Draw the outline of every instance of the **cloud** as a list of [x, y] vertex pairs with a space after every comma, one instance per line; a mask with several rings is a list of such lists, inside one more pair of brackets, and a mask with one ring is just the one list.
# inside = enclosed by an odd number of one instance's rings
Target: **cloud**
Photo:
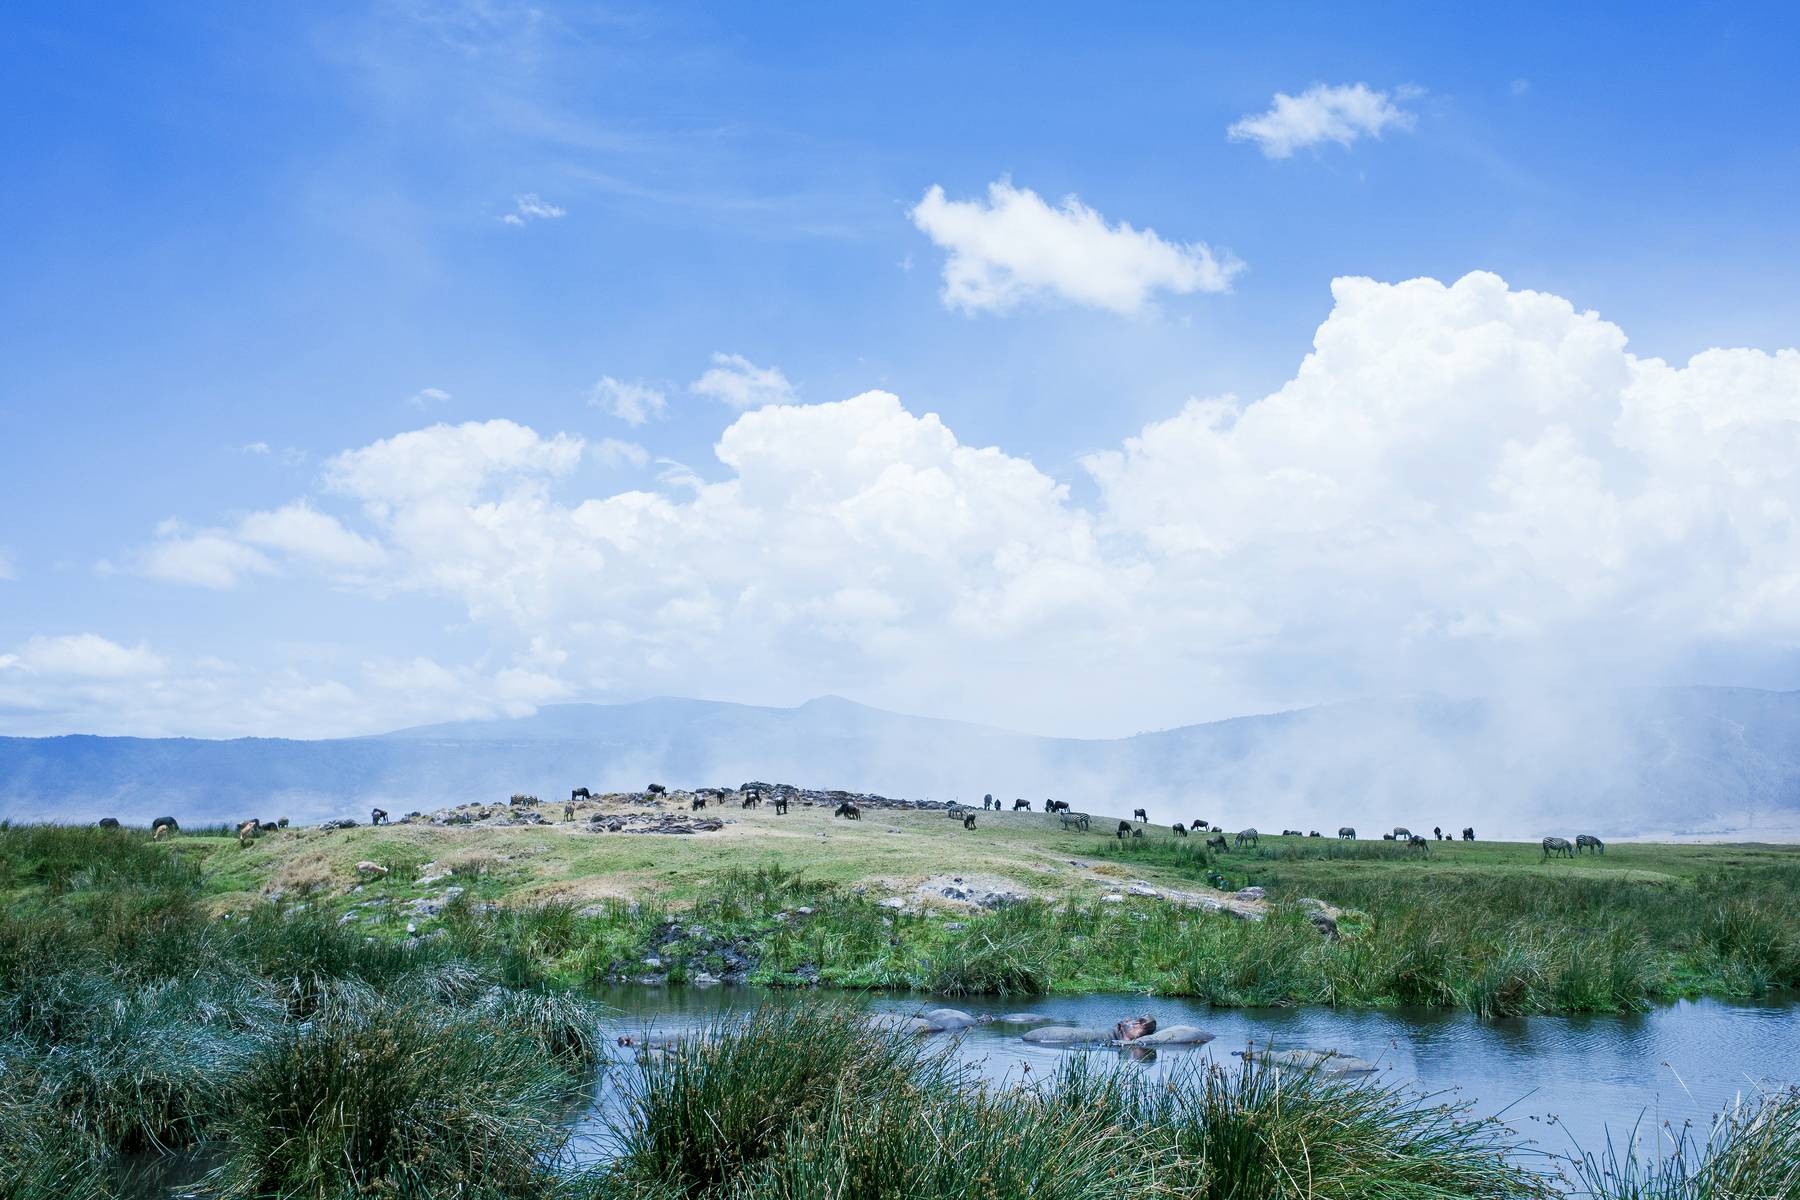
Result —
[[271, 453], [270, 445], [263, 441], [255, 441], [239, 446], [239, 452], [258, 455], [267, 455]]
[[644, 447], [636, 443], [610, 438], [603, 438], [592, 447], [591, 454], [595, 460], [608, 467], [618, 467], [626, 465], [641, 467], [649, 462], [649, 453]]
[[587, 403], [603, 409], [632, 426], [640, 426], [653, 418], [662, 418], [666, 409], [666, 397], [661, 390], [640, 382], [626, 382], [604, 375], [590, 391]]
[[18, 571], [15, 563], [9, 554], [3, 550], [0, 550], [0, 581], [12, 581], [18, 578]]
[[274, 573], [275, 565], [266, 555], [221, 530], [185, 531], [179, 522], [164, 521], [158, 528], [158, 538], [141, 554], [137, 568], [140, 574], [163, 581], [217, 589], [232, 589], [247, 575]]
[[535, 193], [528, 193], [515, 196], [515, 207], [512, 211], [501, 216], [500, 220], [509, 226], [522, 227], [533, 220], [555, 220], [566, 216], [566, 210], [543, 200]]
[[[1084, 460], [1088, 500], [1015, 453], [963, 443], [941, 418], [877, 391], [830, 403], [766, 405], [737, 415], [717, 440], [718, 480], [684, 469], [654, 490], [611, 487], [580, 495], [574, 468], [585, 453], [635, 462], [635, 452], [503, 421], [431, 426], [339, 454], [327, 467], [328, 486], [360, 508], [353, 535], [383, 552], [353, 573], [288, 539], [241, 546], [383, 596], [410, 589], [452, 598], [482, 634], [513, 653], [521, 704], [539, 687], [791, 699], [837, 690], [900, 709], [956, 712], [1029, 727], [1108, 732], [1359, 694], [1427, 690], [1464, 694], [1504, 691], [1528, 673], [1534, 687], [1664, 682], [1663, 673], [1711, 661], [1746, 661], [1800, 645], [1800, 350], [1711, 349], [1679, 365], [1632, 354], [1619, 327], [1562, 299], [1476, 272], [1456, 281], [1337, 279], [1332, 310], [1291, 379], [1261, 399], [1199, 398]], [[472, 684], [486, 703], [504, 703], [496, 667]]]
[[986, 201], [948, 201], [942, 187], [933, 185], [910, 213], [913, 224], [949, 253], [944, 268], [943, 303], [967, 313], [1008, 311], [1027, 301], [1053, 298], [1123, 314], [1135, 314], [1145, 309], [1156, 295], [1227, 291], [1244, 264], [1229, 254], [1217, 255], [1204, 243], [1177, 244], [1123, 222], [1110, 226], [1102, 215], [1070, 195], [1054, 209], [1033, 192], [1003, 180], [990, 184]]
[[414, 408], [425, 409], [434, 405], [445, 403], [451, 399], [451, 394], [442, 389], [434, 387], [427, 387], [419, 390], [408, 397], [407, 403]]
[[1232, 141], [1254, 141], [1271, 160], [1290, 157], [1295, 150], [1330, 141], [1348, 147], [1364, 135], [1379, 138], [1385, 128], [1412, 129], [1417, 117], [1393, 103], [1417, 94], [1417, 89], [1403, 88], [1392, 94], [1358, 83], [1345, 85], [1314, 84], [1298, 96], [1277, 93], [1268, 112], [1244, 116], [1227, 129]]
[[0, 672], [16, 672], [36, 676], [68, 676], [83, 679], [126, 679], [155, 673], [163, 669], [163, 660], [143, 645], [126, 647], [92, 632], [72, 635], [31, 637], [13, 653], [0, 656]]
[[737, 409], [750, 409], [772, 404], [788, 404], [795, 399], [795, 388], [779, 369], [758, 367], [742, 355], [714, 353], [711, 361], [715, 364], [690, 385], [690, 390], [697, 394], [710, 397]]
[[236, 535], [241, 541], [333, 568], [365, 570], [380, 564], [384, 553], [378, 544], [346, 529], [337, 519], [318, 511], [305, 501], [297, 501], [273, 511], [251, 513], [238, 524]]

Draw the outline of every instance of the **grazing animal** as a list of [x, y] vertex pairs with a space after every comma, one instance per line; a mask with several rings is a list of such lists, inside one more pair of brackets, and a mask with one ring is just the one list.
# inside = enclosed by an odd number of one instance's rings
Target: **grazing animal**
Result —
[[1086, 814], [1076, 814], [1065, 812], [1060, 816], [1060, 822], [1063, 829], [1067, 830], [1072, 827], [1085, 831], [1089, 826], [1089, 821]]
[[789, 804], [788, 797], [784, 794], [778, 794], [775, 800], [775, 810], [777, 814], [786, 814], [788, 810]]
[[1136, 839], [1141, 839], [1145, 837], [1145, 832], [1143, 828], [1139, 827], [1132, 830], [1132, 837]]
[[1136, 808], [1133, 812], [1133, 818], [1142, 821], [1148, 821], [1147, 813], [1144, 808]]
[[1115, 836], [1122, 841], [1132, 832], [1132, 826], [1128, 821], [1120, 820], [1118, 825]]
[[1307, 836], [1310, 838], [1320, 838], [1323, 836], [1320, 831], [1315, 830], [1309, 832]]
[[750, 792], [745, 795], [741, 803], [741, 809], [748, 809], [754, 807], [760, 807], [761, 803], [761, 799], [759, 794], [755, 792]]
[[179, 833], [179, 825], [174, 817], [161, 817], [152, 822], [153, 840], [160, 840], [166, 836], [171, 836]]
[[1581, 833], [1575, 840], [1576, 853], [1590, 849], [1599, 854], [1604, 854], [1605, 850], [1603, 841], [1595, 836]]
[[1543, 858], [1546, 860], [1553, 855], [1564, 857], [1573, 858], [1575, 853], [1574, 848], [1569, 841], [1561, 837], [1555, 836], [1546, 836], [1542, 841]]
[[1356, 840], [1357, 833], [1354, 827], [1345, 826], [1338, 829], [1338, 837], [1342, 840]]
[[708, 801], [705, 796], [696, 795], [691, 802], [690, 811], [697, 811], [707, 807]]
[[240, 848], [247, 847], [259, 831], [259, 822], [255, 819], [249, 819], [240, 823], [237, 829], [237, 836], [240, 844]]
[[1235, 837], [1235, 844], [1237, 848], [1241, 848], [1247, 843], [1254, 845], [1259, 845], [1259, 835], [1257, 830], [1253, 827], [1238, 832]]
[[1302, 836], [1299, 830], [1283, 829], [1280, 836], [1285, 837], [1297, 837]]
[[1205, 845], [1208, 850], [1215, 850], [1221, 853], [1225, 852], [1228, 848], [1226, 839], [1220, 834], [1209, 838], [1206, 842]]
[[283, 817], [278, 819], [276, 823], [278, 828], [286, 828], [289, 823], [289, 818]]
[[1177, 822], [1172, 825], [1173, 832], [1177, 837], [1188, 837], [1188, 832], [1185, 826], [1181, 822]]
[[381, 825], [387, 821], [388, 815], [386, 811], [380, 808], [373, 808], [371, 812], [371, 817], [370, 824], [373, 826]]
[[967, 830], [972, 830], [976, 828], [976, 818], [974, 813], [970, 811], [963, 816], [963, 827]]
[[121, 825], [117, 818], [109, 817], [98, 820], [98, 827], [104, 829], [119, 829]]
[[849, 801], [841, 801], [834, 811], [834, 817], [843, 817], [847, 819], [859, 820], [861, 815], [860, 809]]
[[995, 802], [992, 793], [984, 794], [983, 803], [983, 811], [992, 809]]
[[1392, 841], [1396, 840], [1394, 834], [1390, 833], [1385, 833], [1381, 835], [1383, 840]]
[[1462, 832], [1462, 840], [1470, 842], [1475, 841], [1475, 833], [1472, 827], [1465, 827]]
[[1434, 840], [1443, 840], [1443, 835], [1441, 827], [1434, 827], [1433, 830]]
[[1413, 835], [1408, 838], [1407, 845], [1412, 849], [1422, 849], [1429, 852], [1429, 845], [1426, 839], [1420, 835]]
[[1413, 836], [1410, 830], [1405, 827], [1397, 827], [1393, 828], [1393, 836], [1395, 840], [1405, 840], [1409, 839]]
[[260, 825], [260, 831], [266, 833], [272, 833], [277, 831], [280, 827], [276, 822], [264, 821]]
[[1023, 810], [1026, 811], [1031, 811], [1031, 802], [1023, 798], [1019, 798], [1014, 801], [1012, 808], [1015, 812]]
[[646, 792], [651, 795], [660, 795], [666, 793], [666, 787], [659, 783], [652, 783], [646, 786]]
[[384, 876], [389, 873], [388, 868], [373, 861], [364, 860], [357, 863], [355, 868], [358, 874], [371, 877]]
[[572, 799], [569, 803], [565, 804], [564, 812], [565, 820], [573, 820], [575, 816], [575, 804]]
[[577, 800], [592, 800], [592, 794], [588, 788], [584, 787], [578, 787], [571, 790], [570, 799], [571, 804]]
[[1071, 810], [1069, 803], [1065, 801], [1050, 800], [1046, 800], [1045, 812], [1054, 812], [1067, 813]]
[[1190, 829], [1197, 832], [1207, 832], [1208, 824], [1205, 819], [1197, 819], [1189, 823]]

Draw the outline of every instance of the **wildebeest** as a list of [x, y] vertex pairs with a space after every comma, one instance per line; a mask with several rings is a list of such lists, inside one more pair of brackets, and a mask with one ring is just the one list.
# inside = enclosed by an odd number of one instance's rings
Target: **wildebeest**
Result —
[[1127, 821], [1120, 819], [1115, 835], [1120, 840], [1125, 839], [1132, 831], [1132, 825]]
[[708, 803], [707, 796], [696, 795], [692, 800], [690, 806], [690, 811], [697, 811], [706, 808]]
[[1027, 811], [1031, 811], [1031, 801], [1021, 798], [1019, 798], [1014, 801], [1012, 808], [1015, 812], [1023, 810]]
[[1259, 835], [1257, 830], [1252, 827], [1238, 832], [1235, 837], [1235, 844], [1239, 849], [1247, 842], [1253, 845], [1259, 845]]
[[1579, 834], [1575, 840], [1576, 853], [1589, 849], [1599, 854], [1604, 854], [1604, 843], [1596, 836], [1585, 834]]
[[976, 828], [976, 817], [972, 810], [963, 815], [963, 827], [967, 830], [972, 830]]
[[1462, 832], [1462, 840], [1471, 842], [1475, 840], [1475, 833], [1472, 827], [1465, 827]]
[[1296, 837], [1302, 836], [1301, 832], [1297, 830], [1287, 829], [1283, 829], [1280, 836], [1287, 837], [1291, 836]]
[[1148, 822], [1147, 812], [1144, 808], [1135, 808], [1132, 815], [1134, 819]]
[[1441, 827], [1434, 827], [1433, 830], [1434, 840], [1443, 840], [1443, 835]]
[[1561, 837], [1555, 836], [1546, 836], [1542, 841], [1543, 858], [1547, 860], [1552, 855], [1574, 858], [1574, 848], [1569, 841]]
[[179, 833], [179, 825], [175, 818], [169, 816], [158, 818], [152, 822], [152, 830], [153, 840], [160, 840], [165, 837]]
[[1321, 832], [1316, 830], [1310, 831], [1307, 836], [1310, 838], [1320, 838], [1323, 836]]
[[752, 791], [745, 794], [740, 805], [741, 809], [748, 809], [761, 806], [761, 798], [758, 792]]
[[1383, 840], [1392, 841], [1396, 840], [1394, 833], [1385, 833], [1381, 835]]
[[843, 817], [847, 819], [859, 820], [861, 815], [859, 808], [848, 800], [843, 800], [834, 811], [834, 817]]
[[277, 831], [282, 827], [278, 822], [263, 821], [260, 826], [261, 832], [268, 833], [272, 833]]
[[1413, 836], [1411, 831], [1405, 827], [1397, 826], [1392, 830], [1394, 840], [1408, 840]]
[[1429, 851], [1429, 845], [1426, 839], [1420, 835], [1411, 835], [1407, 840], [1408, 848], [1417, 849], [1423, 849]]
[[984, 794], [983, 801], [983, 810], [990, 810], [994, 805], [994, 798], [992, 793]]
[[1188, 831], [1182, 822], [1175, 822], [1172, 827], [1173, 833], [1179, 837], [1188, 837]]
[[370, 823], [373, 826], [381, 825], [387, 821], [388, 815], [386, 811], [378, 807], [372, 809]]
[[778, 793], [774, 802], [775, 812], [778, 814], [786, 814], [789, 806], [789, 802], [785, 793]]
[[573, 820], [575, 815], [575, 804], [572, 799], [569, 803], [565, 804], [564, 812], [565, 820]]
[[1355, 840], [1357, 836], [1356, 831], [1354, 827], [1345, 826], [1339, 828], [1338, 833], [1339, 839], [1346, 840]]
[[577, 800], [592, 800], [592, 794], [588, 788], [584, 787], [578, 787], [571, 790], [570, 800], [571, 804]]
[[1225, 852], [1228, 848], [1227, 841], [1221, 833], [1210, 838], [1206, 841], [1205, 845], [1208, 850], [1215, 850], [1221, 853]]
[[666, 793], [666, 787], [659, 783], [649, 783], [645, 789], [648, 794], [653, 795], [660, 795]]
[[1066, 813], [1070, 811], [1070, 806], [1068, 802], [1048, 799], [1045, 802], [1045, 807], [1044, 811], [1053, 813], [1057, 812]]
[[119, 829], [121, 825], [117, 818], [107, 817], [99, 820], [97, 824], [99, 828], [106, 829]]

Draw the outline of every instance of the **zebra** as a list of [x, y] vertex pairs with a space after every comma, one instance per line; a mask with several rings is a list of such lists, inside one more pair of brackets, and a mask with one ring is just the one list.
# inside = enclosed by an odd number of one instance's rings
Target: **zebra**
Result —
[[1575, 840], [1575, 845], [1577, 854], [1586, 849], [1591, 849], [1598, 854], [1604, 854], [1605, 850], [1603, 841], [1595, 836], [1587, 834], [1579, 834]]
[[1176, 822], [1172, 827], [1175, 836], [1186, 838], [1188, 836], [1188, 832], [1185, 826], [1180, 822]]
[[1345, 826], [1338, 829], [1338, 838], [1341, 840], [1356, 840], [1357, 834], [1354, 827]]
[[572, 800], [565, 805], [564, 812], [565, 821], [573, 820], [575, 815], [575, 802]]
[[1561, 837], [1555, 836], [1546, 836], [1542, 841], [1543, 858], [1546, 860], [1553, 855], [1564, 857], [1573, 858], [1575, 853], [1574, 848], [1569, 841]]
[[1237, 833], [1235, 839], [1236, 848], [1242, 848], [1245, 843], [1259, 846], [1259, 834], [1255, 828], [1251, 827]]

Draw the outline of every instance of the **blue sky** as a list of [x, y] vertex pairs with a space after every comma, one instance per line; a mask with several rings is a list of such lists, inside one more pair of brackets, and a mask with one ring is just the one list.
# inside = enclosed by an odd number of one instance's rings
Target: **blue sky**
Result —
[[[842, 7], [445, 5], [64, 5], [9, 12], [0, 28], [5, 248], [0, 307], [0, 732], [339, 733], [572, 700], [674, 693], [786, 704], [820, 693], [1052, 732], [1110, 733], [1374, 692], [1685, 681], [1797, 687], [1794, 445], [1800, 229], [1796, 16], [1790, 7], [1510, 6], [1007, 8], [853, 12]], [[1328, 321], [1345, 333], [1338, 355], [1255, 428], [1215, 437], [1191, 398], [1249, 413], [1292, 382]], [[1290, 144], [1227, 132], [1281, 105], [1350, 125]], [[1333, 297], [1336, 277], [1440, 281], [1442, 289]], [[641, 424], [615, 416], [609, 379], [656, 398]], [[959, 303], [946, 283], [959, 262], [1001, 290]], [[1596, 315], [1628, 342], [1576, 353]], [[1679, 374], [1715, 347], [1755, 354]], [[950, 214], [935, 226], [920, 203], [935, 186]], [[1327, 464], [1312, 443], [1367, 450]], [[876, 389], [896, 404], [839, 405]], [[1454, 290], [1471, 271], [1506, 281]]]

